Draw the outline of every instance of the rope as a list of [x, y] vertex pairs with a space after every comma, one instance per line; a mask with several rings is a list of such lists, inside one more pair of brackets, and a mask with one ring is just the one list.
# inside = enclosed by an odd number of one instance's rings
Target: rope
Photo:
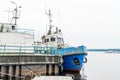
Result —
[[2, 72], [0, 72], [0, 74], [2, 74], [15, 77], [20, 78], [24, 78], [24, 77], [13, 75]]

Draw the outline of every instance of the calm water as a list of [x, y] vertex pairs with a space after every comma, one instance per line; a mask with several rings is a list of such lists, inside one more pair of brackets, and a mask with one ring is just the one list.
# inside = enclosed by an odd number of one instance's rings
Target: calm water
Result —
[[115, 54], [100, 52], [88, 52], [87, 58], [88, 60], [86, 64], [83, 66], [85, 66], [84, 70], [84, 74], [87, 75], [87, 80], [120, 80], [120, 61], [119, 63], [120, 59], [120, 54], [116, 54], [115, 52]]

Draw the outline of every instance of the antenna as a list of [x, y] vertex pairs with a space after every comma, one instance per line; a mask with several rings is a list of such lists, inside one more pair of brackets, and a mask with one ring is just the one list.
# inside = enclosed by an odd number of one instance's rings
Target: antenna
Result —
[[50, 35], [52, 31], [51, 30], [53, 26], [52, 27], [52, 22], [51, 15], [52, 17], [51, 12], [51, 11], [50, 8], [48, 13], [45, 12], [46, 16], [47, 14], [49, 18], [49, 28], [48, 35]]
[[60, 27], [61, 25], [61, 17], [60, 10], [59, 8], [58, 15], [58, 23]]
[[14, 10], [15, 11], [15, 15], [14, 15], [12, 20], [15, 19], [14, 25], [17, 25], [17, 19], [19, 19], [18, 14], [18, 8], [21, 8], [21, 6], [18, 7], [16, 3], [12, 1], [10, 2], [16, 6]]

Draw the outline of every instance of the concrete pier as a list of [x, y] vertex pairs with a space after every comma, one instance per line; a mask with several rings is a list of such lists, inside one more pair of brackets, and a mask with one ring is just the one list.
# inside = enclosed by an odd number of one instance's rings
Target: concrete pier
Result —
[[51, 55], [32, 54], [0, 54], [0, 79], [7, 80], [30, 80], [36, 76], [45, 75], [58, 75], [59, 73], [59, 66], [62, 62], [61, 63], [62, 59], [61, 61], [62, 57], [60, 56]]

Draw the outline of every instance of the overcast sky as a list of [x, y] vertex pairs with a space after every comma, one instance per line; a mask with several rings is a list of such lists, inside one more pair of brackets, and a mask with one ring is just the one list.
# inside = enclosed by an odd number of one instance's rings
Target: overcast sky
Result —
[[[44, 34], [46, 31], [46, 26], [48, 23], [48, 18], [45, 14], [45, 7], [46, 9], [46, 10], [51, 9], [52, 13], [53, 21], [54, 26], [57, 26], [62, 29], [63, 35], [64, 33], [65, 42], [71, 45], [75, 46], [84, 45], [88, 48], [120, 48], [120, 5], [120, 0], [13, 0], [19, 7], [21, 4], [22, 8], [18, 10], [20, 10], [20, 18], [18, 21], [18, 26], [22, 28], [27, 28], [34, 29], [35, 31], [35, 35], [36, 39], [40, 39], [40, 36]], [[10, 2], [11, 0], [0, 0], [0, 22], [10, 22], [11, 18], [10, 20], [11, 12], [9, 15], [9, 19], [8, 16], [8, 10], [13, 10], [15, 7], [15, 5]]]

